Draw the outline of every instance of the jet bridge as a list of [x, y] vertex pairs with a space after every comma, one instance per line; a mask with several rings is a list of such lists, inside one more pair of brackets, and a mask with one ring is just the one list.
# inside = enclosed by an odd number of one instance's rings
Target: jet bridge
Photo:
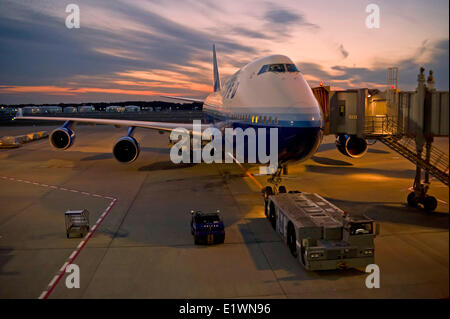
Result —
[[[435, 91], [434, 84], [433, 71], [430, 71], [426, 84], [424, 71], [422, 67], [418, 76], [418, 86], [414, 92], [404, 92], [391, 87], [383, 93], [376, 90], [363, 89], [340, 91], [332, 91], [325, 87], [314, 88], [313, 92], [321, 105], [324, 113], [326, 134], [357, 136], [359, 138], [379, 140], [393, 150], [416, 165], [416, 174], [413, 186], [413, 191], [408, 196], [408, 205], [415, 206], [422, 204], [427, 211], [433, 211], [437, 205], [436, 199], [432, 196], [427, 195], [431, 175], [446, 185], [449, 185], [449, 156], [432, 145], [435, 137], [449, 137], [449, 91]], [[384, 108], [383, 114], [375, 114], [373, 106], [376, 102]], [[422, 169], [425, 173], [422, 182]], [[379, 99], [374, 99], [375, 94]]]

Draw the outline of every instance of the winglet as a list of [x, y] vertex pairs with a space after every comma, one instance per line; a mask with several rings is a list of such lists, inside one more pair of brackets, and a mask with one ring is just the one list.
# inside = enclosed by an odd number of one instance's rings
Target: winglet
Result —
[[220, 81], [218, 69], [217, 60], [216, 55], [215, 44], [213, 44], [213, 65], [214, 83], [214, 92], [220, 91]]

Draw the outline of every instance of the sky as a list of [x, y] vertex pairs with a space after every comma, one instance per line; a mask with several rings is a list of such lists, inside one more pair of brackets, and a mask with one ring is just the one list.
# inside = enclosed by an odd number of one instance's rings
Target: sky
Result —
[[[386, 68], [394, 66], [399, 67], [399, 89], [414, 90], [420, 66], [434, 70], [437, 90], [449, 90], [449, 0], [429, 0], [328, 1], [282, 0], [275, 1], [233, 0], [222, 1], [198, 0], [67, 0], [0, 0], [0, 104], [31, 104], [161, 100], [160, 95], [170, 95], [202, 98], [212, 92], [212, 44], [216, 44], [219, 68], [222, 81], [254, 59], [271, 54], [285, 54], [294, 61], [312, 88], [321, 82], [335, 89], [360, 88], [364, 87], [384, 89], [386, 85]], [[80, 28], [66, 28], [67, 4], [77, 4], [80, 10]], [[368, 4], [376, 4], [380, 11], [379, 28], [367, 28]]]

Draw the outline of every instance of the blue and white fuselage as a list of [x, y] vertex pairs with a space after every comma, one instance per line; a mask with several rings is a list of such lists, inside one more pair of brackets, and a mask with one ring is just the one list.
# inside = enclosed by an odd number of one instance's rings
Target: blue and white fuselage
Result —
[[321, 109], [311, 89], [290, 58], [282, 55], [271, 55], [251, 62], [228, 79], [221, 88], [208, 96], [205, 100], [203, 106], [206, 121], [220, 129], [227, 128], [240, 128], [244, 130], [248, 128], [266, 128], [267, 134], [270, 128], [278, 128], [278, 163], [303, 160], [314, 154], [320, 144], [322, 138], [323, 118]]

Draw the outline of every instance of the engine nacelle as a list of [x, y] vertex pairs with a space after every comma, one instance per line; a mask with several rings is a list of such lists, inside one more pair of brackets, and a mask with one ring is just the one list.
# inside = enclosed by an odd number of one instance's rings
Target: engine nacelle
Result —
[[113, 148], [113, 154], [117, 161], [124, 163], [130, 163], [134, 161], [138, 158], [140, 152], [140, 148], [138, 142], [131, 136], [126, 136], [119, 139], [115, 144]]
[[61, 127], [54, 130], [53, 130], [49, 137], [50, 143], [54, 148], [60, 149], [64, 150], [67, 149], [73, 145], [75, 138], [75, 133], [70, 129], [66, 127]]
[[366, 140], [358, 137], [354, 135], [338, 135], [336, 139], [336, 147], [342, 154], [352, 158], [360, 158], [366, 153], [368, 149], [368, 145]]

